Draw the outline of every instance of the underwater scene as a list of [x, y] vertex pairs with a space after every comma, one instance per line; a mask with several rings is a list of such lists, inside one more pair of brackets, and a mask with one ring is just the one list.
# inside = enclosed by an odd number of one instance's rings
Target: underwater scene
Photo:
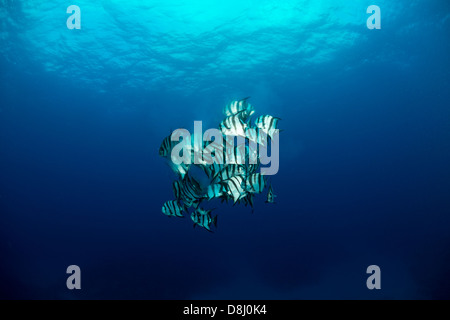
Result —
[[386, 1], [276, 0], [145, 0], [57, 1], [0, 0], [0, 299], [61, 299], [232, 300], [389, 299], [450, 299], [450, 2], [442, 0]]

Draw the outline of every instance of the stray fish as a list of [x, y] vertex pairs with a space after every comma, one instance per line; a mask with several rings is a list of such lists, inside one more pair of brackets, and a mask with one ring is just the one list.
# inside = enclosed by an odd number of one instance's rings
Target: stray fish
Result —
[[267, 201], [266, 199], [265, 203], [275, 203], [275, 197], [277, 197], [273, 192], [272, 186], [270, 184], [267, 196]]

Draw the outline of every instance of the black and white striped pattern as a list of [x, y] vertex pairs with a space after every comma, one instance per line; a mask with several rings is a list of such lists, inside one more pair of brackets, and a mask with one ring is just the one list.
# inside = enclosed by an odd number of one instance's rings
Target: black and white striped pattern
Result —
[[229, 179], [235, 176], [240, 176], [244, 174], [245, 172], [245, 167], [242, 165], [238, 165], [230, 164], [225, 167], [217, 176], [215, 180], [224, 181]]
[[255, 122], [256, 126], [265, 132], [272, 138], [275, 133], [277, 132], [277, 128], [278, 122], [281, 119], [272, 116], [270, 115], [265, 115], [257, 118]]
[[224, 135], [233, 136], [240, 136], [245, 137], [245, 132], [246, 124], [240, 119], [239, 115], [235, 115], [227, 117], [224, 121], [223, 121], [219, 124], [220, 129]]
[[174, 181], [173, 185], [173, 189], [175, 197], [177, 200], [181, 200], [181, 195], [182, 197], [181, 191], [182, 193], [181, 189], [181, 185], [180, 181], [176, 180], [177, 181]]
[[176, 142], [172, 141], [171, 140], [171, 135], [165, 138], [164, 139], [160, 147], [159, 151], [159, 155], [163, 157], [166, 157], [170, 155], [173, 148]]
[[242, 198], [245, 197], [246, 193], [242, 185], [244, 180], [244, 178], [243, 177], [238, 175], [239, 176], [234, 176], [224, 182], [226, 183], [227, 189], [228, 194], [232, 197], [235, 203]]
[[183, 211], [184, 209], [177, 200], [171, 200], [173, 201], [168, 201], [163, 205], [162, 210], [163, 213], [168, 216], [181, 217], [183, 217]]
[[194, 227], [197, 225], [209, 231], [211, 231], [211, 225], [213, 225], [217, 227], [217, 217], [216, 215], [213, 219], [211, 216], [211, 211], [203, 210], [205, 209], [198, 208], [198, 209], [191, 213], [191, 219], [194, 223]]
[[184, 204], [188, 207], [190, 207], [199, 202], [200, 199], [203, 198], [202, 191], [199, 183], [194, 179], [188, 175], [186, 175], [185, 179], [182, 180], [182, 182], [180, 190], [181, 200], [182, 198]]
[[240, 113], [243, 118], [244, 121], [255, 112], [252, 105], [246, 100], [250, 97], [244, 99], [236, 101], [233, 101], [229, 104], [225, 106], [224, 111], [224, 115], [229, 116], [236, 115]]
[[266, 185], [265, 178], [260, 173], [256, 173], [249, 176], [248, 177], [246, 181], [246, 189], [248, 192], [255, 193], [261, 193], [264, 189]]

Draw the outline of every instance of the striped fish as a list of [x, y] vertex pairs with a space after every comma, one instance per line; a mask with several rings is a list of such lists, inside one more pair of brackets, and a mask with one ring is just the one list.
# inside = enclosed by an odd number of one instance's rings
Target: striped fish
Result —
[[225, 120], [220, 123], [219, 127], [222, 132], [224, 135], [233, 136], [240, 136], [245, 137], [245, 131], [246, 125], [241, 119], [239, 115], [233, 115], [226, 118], [225, 119]]
[[266, 185], [266, 182], [264, 177], [260, 173], [256, 173], [249, 176], [248, 177], [246, 181], [246, 190], [251, 193], [261, 193], [264, 189]]
[[181, 200], [182, 195], [182, 191], [181, 190], [182, 186], [180, 182], [181, 181], [175, 180], [173, 184], [173, 189], [175, 197], [177, 200]]
[[247, 100], [251, 97], [248, 97], [241, 100], [235, 101], [233, 101], [224, 107], [224, 113], [227, 117], [239, 114], [241, 118], [244, 122], [255, 112], [253, 107]]
[[170, 217], [183, 217], [183, 212], [185, 208], [182, 206], [180, 204], [177, 200], [171, 200], [173, 201], [169, 201], [165, 202], [162, 208], [162, 213]]
[[275, 203], [275, 197], [278, 197], [273, 193], [273, 189], [271, 185], [270, 184], [267, 196], [267, 201], [266, 199], [265, 203]]
[[165, 138], [164, 139], [159, 149], [159, 155], [163, 157], [166, 157], [170, 155], [173, 148], [178, 142], [176, 141], [172, 141], [171, 139], [171, 135], [170, 135]]
[[225, 167], [216, 177], [213, 182], [229, 180], [231, 178], [235, 176], [239, 176], [245, 174], [245, 167], [242, 165], [238, 165], [230, 164]]
[[243, 185], [244, 178], [242, 176], [236, 175], [238, 176], [234, 176], [227, 180], [223, 182], [227, 189], [227, 193], [233, 198], [234, 203], [246, 196], [246, 194], [247, 194], [242, 185]]
[[258, 170], [260, 166], [259, 164], [248, 164], [246, 167], [246, 175], [247, 177], [252, 175], [253, 174], [257, 173]]
[[278, 121], [282, 119], [275, 117], [274, 117], [270, 115], [259, 116], [255, 121], [255, 125], [259, 128], [265, 132], [272, 138], [275, 133], [277, 129]]
[[248, 123], [250, 118], [254, 113], [255, 112], [252, 106], [251, 108], [249, 108], [240, 112], [237, 114], [243, 122]]
[[196, 225], [197, 225], [211, 232], [212, 232], [211, 227], [213, 224], [216, 228], [217, 226], [217, 214], [213, 219], [211, 216], [211, 211], [207, 211], [202, 209], [201, 210], [197, 209], [197, 210], [191, 213], [191, 220], [192, 220], [194, 224], [193, 225], [194, 229]]
[[189, 207], [199, 203], [203, 197], [202, 190], [200, 184], [193, 178], [188, 175], [186, 175], [184, 179], [182, 181], [180, 191], [180, 196], [186, 206]]

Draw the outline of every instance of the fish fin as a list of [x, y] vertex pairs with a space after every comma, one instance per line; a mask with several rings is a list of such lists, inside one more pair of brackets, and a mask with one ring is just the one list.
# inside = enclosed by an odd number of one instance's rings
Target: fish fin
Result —
[[212, 221], [215, 227], [217, 228], [217, 219], [218, 215], [216, 215], [213, 219], [213, 221]]
[[251, 98], [251, 96], [247, 96], [249, 97], [246, 97], [238, 101], [245, 101]]
[[196, 226], [196, 223], [194, 223], [193, 226], [194, 230]]

